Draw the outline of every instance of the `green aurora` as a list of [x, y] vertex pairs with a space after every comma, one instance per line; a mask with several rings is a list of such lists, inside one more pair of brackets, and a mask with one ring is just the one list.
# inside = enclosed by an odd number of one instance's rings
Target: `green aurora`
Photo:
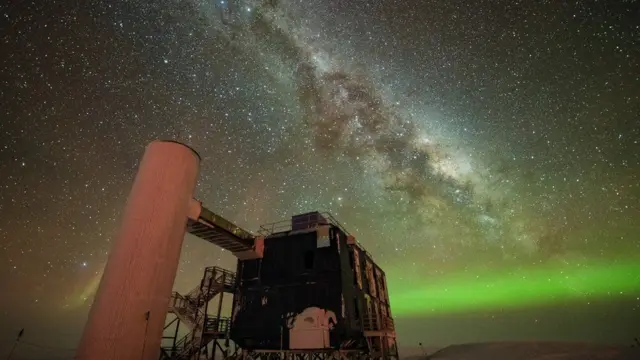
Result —
[[400, 269], [392, 269], [388, 274], [390, 299], [394, 316], [437, 315], [477, 311], [549, 305], [583, 299], [597, 299], [607, 297], [640, 297], [640, 258], [628, 258], [608, 261], [589, 260], [576, 267], [565, 262], [552, 262], [514, 270], [482, 270], [437, 277], [432, 281], [418, 276], [399, 276]]

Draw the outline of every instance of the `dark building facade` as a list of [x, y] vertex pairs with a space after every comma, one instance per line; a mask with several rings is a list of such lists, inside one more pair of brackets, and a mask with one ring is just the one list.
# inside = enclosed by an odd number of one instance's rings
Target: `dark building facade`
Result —
[[292, 217], [291, 222], [274, 224], [263, 228], [264, 248], [263, 257], [259, 259], [239, 260], [237, 266], [237, 285], [234, 299], [230, 338], [243, 349], [278, 350], [327, 349], [364, 350], [381, 355], [397, 357], [397, 349], [384, 272], [375, 263], [372, 258], [341, 225], [329, 215], [315, 212]]

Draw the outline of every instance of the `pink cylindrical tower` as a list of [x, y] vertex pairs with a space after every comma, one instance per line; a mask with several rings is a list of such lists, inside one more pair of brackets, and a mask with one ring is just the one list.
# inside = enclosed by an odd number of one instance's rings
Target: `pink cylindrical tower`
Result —
[[155, 360], [159, 358], [160, 343], [169, 301], [176, 274], [188, 216], [188, 209], [197, 181], [200, 159], [197, 153], [186, 145], [169, 141], [156, 141], [148, 145], [141, 162], [121, 220], [121, 226], [113, 244], [101, 281], [86, 324], [76, 359], [85, 360], [133, 360], [142, 359]]

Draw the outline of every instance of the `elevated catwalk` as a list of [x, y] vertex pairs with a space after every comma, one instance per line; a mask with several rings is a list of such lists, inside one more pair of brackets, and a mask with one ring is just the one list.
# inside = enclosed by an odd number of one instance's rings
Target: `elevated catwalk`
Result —
[[247, 231], [239, 227], [222, 217], [203, 207], [200, 202], [194, 200], [191, 205], [194, 212], [195, 216], [190, 215], [187, 226], [187, 232], [235, 254], [249, 252], [253, 249], [255, 237]]

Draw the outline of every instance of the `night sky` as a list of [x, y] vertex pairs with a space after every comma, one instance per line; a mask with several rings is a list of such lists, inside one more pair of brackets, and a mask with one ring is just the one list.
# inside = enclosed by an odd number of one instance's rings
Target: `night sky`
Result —
[[[155, 139], [175, 139], [192, 145], [203, 157], [196, 197], [212, 210], [250, 230], [309, 210], [329, 211], [345, 225], [387, 271], [392, 304], [401, 347], [515, 339], [572, 340], [630, 344], [640, 330], [640, 9], [634, 1], [590, 2], [533, 1], [267, 0], [69, 2], [51, 1], [11, 1], [0, 8], [0, 357], [22, 327], [26, 332], [17, 354], [26, 358], [70, 358], [78, 340], [140, 158], [146, 144]], [[185, 292], [197, 284], [206, 265], [234, 266], [234, 257], [203, 241], [187, 235], [175, 288]]]

